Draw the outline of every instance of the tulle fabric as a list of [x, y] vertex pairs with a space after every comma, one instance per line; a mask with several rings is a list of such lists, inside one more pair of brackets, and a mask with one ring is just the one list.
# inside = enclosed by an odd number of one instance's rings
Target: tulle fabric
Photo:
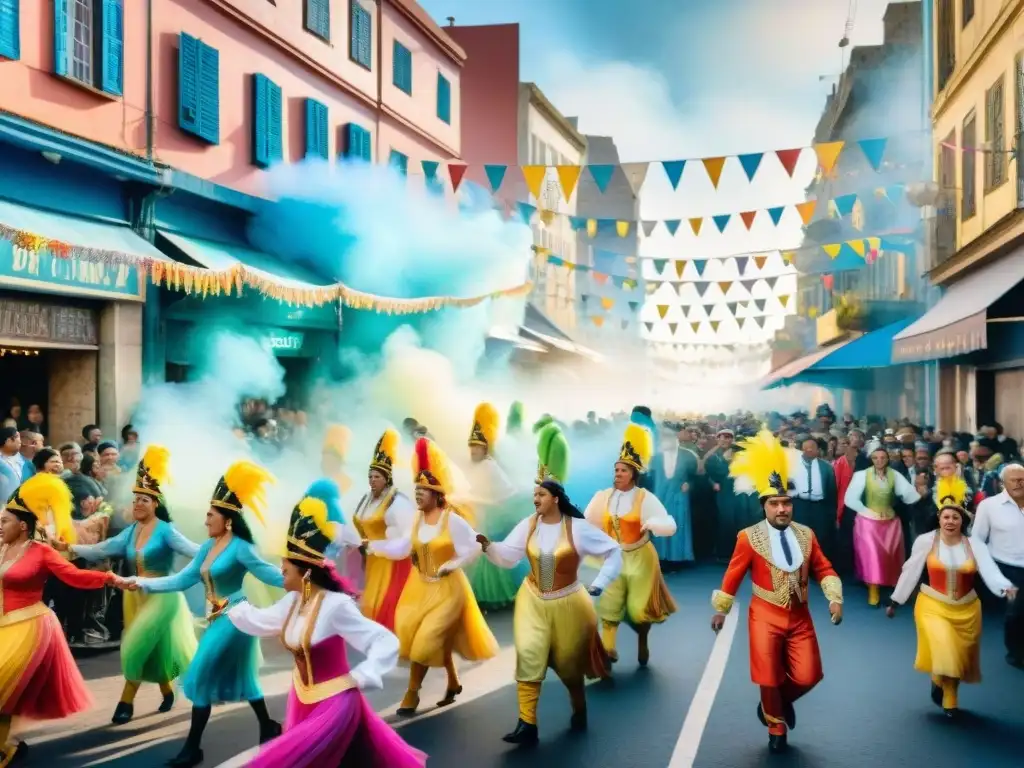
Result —
[[121, 648], [122, 671], [126, 680], [137, 682], [164, 683], [177, 679], [188, 667], [198, 647], [193, 620], [183, 593], [153, 594], [128, 591], [124, 593], [124, 613], [126, 629], [122, 637]]
[[[243, 702], [263, 698], [263, 693], [258, 680], [258, 673], [262, 658], [257, 639], [243, 633], [234, 627], [230, 620], [222, 615], [211, 621], [200, 639], [197, 651], [182, 681], [182, 692], [195, 706], [202, 707], [222, 703]], [[241, 601], [236, 599], [233, 604]]]

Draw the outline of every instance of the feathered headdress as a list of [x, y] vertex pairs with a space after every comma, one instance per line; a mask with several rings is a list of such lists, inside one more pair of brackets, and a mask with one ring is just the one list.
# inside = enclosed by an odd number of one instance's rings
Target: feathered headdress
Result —
[[641, 426], [650, 431], [653, 436], [657, 431], [650, 408], [646, 406], [635, 406], [631, 412], [630, 423]]
[[560, 428], [554, 424], [548, 424], [540, 432], [537, 445], [538, 459], [538, 469], [537, 484], [551, 479], [563, 485], [567, 479], [569, 464], [569, 446], [568, 441]]
[[524, 416], [524, 407], [521, 401], [516, 401], [511, 404], [508, 415], [506, 425], [506, 432], [509, 434], [516, 434], [522, 431]]
[[789, 463], [785, 448], [770, 431], [762, 430], [756, 436], [743, 439], [738, 446], [741, 450], [737, 452], [729, 468], [730, 475], [738, 479], [743, 478], [752, 486], [762, 500], [773, 497], [788, 496], [791, 486], [789, 478]]
[[533, 425], [532, 430], [534, 434], [538, 434], [546, 425], [554, 423], [554, 418], [549, 414], [545, 414]]
[[634, 468], [640, 473], [644, 473], [653, 453], [653, 439], [652, 434], [647, 428], [631, 422], [626, 428], [619, 456], [616, 462], [626, 464]]
[[161, 500], [163, 496], [163, 487], [169, 480], [169, 469], [170, 453], [167, 448], [157, 445], [151, 445], [146, 450], [137, 468], [137, 476], [132, 492], [138, 494], [145, 494]]
[[476, 409], [472, 428], [468, 443], [470, 446], [479, 445], [483, 446], [490, 451], [495, 447], [500, 427], [500, 417], [495, 407], [489, 403], [481, 403]]
[[72, 523], [72, 514], [73, 499], [70, 489], [60, 477], [47, 473], [38, 473], [20, 485], [6, 504], [6, 508], [13, 511], [30, 514], [36, 517], [39, 522], [45, 525], [48, 513], [52, 514], [56, 537], [70, 544], [74, 544], [76, 540], [75, 530]]
[[327, 478], [321, 478], [312, 484], [292, 512], [287, 533], [285, 557], [320, 566], [324, 564], [326, 553], [333, 541], [337, 538], [338, 527], [344, 523], [340, 503], [340, 490], [335, 482]]
[[397, 458], [400, 436], [396, 430], [388, 428], [378, 441], [374, 450], [374, 454], [369, 466], [370, 470], [375, 470], [385, 475], [390, 482]]
[[333, 424], [328, 426], [324, 439], [322, 450], [323, 453], [332, 453], [340, 459], [346, 458], [351, 438], [351, 431], [348, 427], [338, 424]]
[[250, 461], [243, 460], [232, 464], [218, 482], [210, 502], [212, 507], [241, 513], [244, 507], [253, 512], [261, 524], [265, 524], [264, 511], [266, 500], [266, 486], [277, 481], [268, 471]]
[[430, 438], [419, 438], [415, 443], [413, 455], [412, 468], [415, 486], [419, 488], [425, 488], [446, 496], [452, 492], [453, 484], [447, 457], [441, 449]]
[[968, 492], [968, 484], [961, 478], [955, 475], [951, 477], [938, 477], [935, 485], [934, 498], [940, 512], [943, 507], [954, 507], [962, 510], [964, 506]]

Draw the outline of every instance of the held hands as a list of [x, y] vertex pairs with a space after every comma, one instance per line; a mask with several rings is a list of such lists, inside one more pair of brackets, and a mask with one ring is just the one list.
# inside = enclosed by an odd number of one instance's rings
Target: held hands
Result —
[[450, 561], [446, 561], [448, 562], [443, 563], [438, 567], [437, 571], [438, 577], [444, 577], [449, 575], [456, 570], [457, 566]]
[[47, 541], [52, 548], [62, 553], [71, 551], [71, 545], [61, 539], [52, 538], [48, 536]]
[[590, 595], [594, 597], [598, 597], [602, 594], [603, 590], [602, 588], [591, 586], [587, 590]]
[[1013, 586], [1006, 589], [1005, 594], [1004, 592], [1006, 598], [1009, 602], [1013, 602], [1017, 597], [1018, 593], [1018, 587]]
[[724, 613], [717, 613], [713, 615], [711, 622], [711, 629], [717, 634], [723, 629], [726, 617]]
[[891, 619], [896, 617], [896, 606], [894, 603], [890, 603], [887, 607], [885, 611], [886, 616]]
[[832, 624], [837, 626], [842, 623], [843, 618], [842, 603], [830, 603], [829, 609], [830, 611]]
[[476, 540], [480, 545], [483, 552], [486, 553], [491, 542], [485, 535], [481, 534], [477, 534]]

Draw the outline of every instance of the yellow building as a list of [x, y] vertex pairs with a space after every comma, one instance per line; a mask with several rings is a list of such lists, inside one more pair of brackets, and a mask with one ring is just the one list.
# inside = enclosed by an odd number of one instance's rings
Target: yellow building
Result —
[[939, 427], [974, 431], [999, 421], [1009, 436], [1024, 436], [1024, 289], [1024, 199], [1016, 154], [1022, 130], [1022, 104], [1019, 95], [1024, 87], [1024, 0], [935, 0], [932, 22], [934, 95], [932, 111], [936, 187], [922, 193], [930, 239], [929, 274], [933, 284], [943, 289], [942, 298], [919, 320], [894, 339], [893, 362], [939, 361]]

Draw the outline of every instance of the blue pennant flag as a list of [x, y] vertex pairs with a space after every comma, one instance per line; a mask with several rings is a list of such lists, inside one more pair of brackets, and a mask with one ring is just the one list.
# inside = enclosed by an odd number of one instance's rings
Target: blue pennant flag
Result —
[[584, 230], [587, 224], [587, 219], [583, 217], [574, 216], [570, 216], [569, 219], [571, 227], [573, 231], [577, 231]]
[[858, 144], [868, 162], [875, 171], [878, 171], [883, 160], [887, 144], [887, 138], [876, 138], [872, 139], [859, 140]]
[[485, 165], [484, 167], [492, 192], [497, 192], [501, 186], [508, 167], [507, 165]]
[[656, 273], [660, 275], [666, 267], [668, 259], [654, 259], [653, 262]]
[[767, 209], [767, 210], [774, 224], [778, 226], [786, 206], [779, 206], [777, 207]]
[[752, 181], [759, 167], [764, 153], [741, 154], [738, 157], [742, 167], [748, 177], [748, 181]]
[[721, 233], [724, 233], [724, 231], [731, 218], [731, 214], [723, 214], [721, 215], [717, 215], [713, 217], [714, 222]]
[[439, 164], [437, 161], [423, 160], [421, 163], [426, 178], [428, 182], [432, 182], [435, 180]]
[[840, 217], [845, 217], [851, 214], [859, 196], [855, 193], [848, 194], [833, 198], [833, 202]]
[[675, 236], [681, 223], [681, 220], [665, 220], [664, 224], [670, 235]]
[[525, 224], [529, 224], [533, 216], [537, 209], [535, 205], [523, 202], [519, 202], [517, 203], [520, 216]]
[[608, 164], [599, 164], [597, 165], [587, 165], [588, 169], [596, 185], [601, 193], [605, 192], [613, 176], [617, 166]]
[[735, 261], [738, 273], [742, 277], [745, 271], [747, 265], [749, 261], [749, 257], [745, 256], [735, 257], [734, 261]]
[[675, 160], [673, 161], [663, 161], [662, 164], [668, 178], [672, 186], [673, 190], [677, 189], [687, 160]]
[[708, 262], [707, 260], [695, 260], [691, 262], [694, 266], [697, 272], [698, 276], [703, 276], [703, 274]]

